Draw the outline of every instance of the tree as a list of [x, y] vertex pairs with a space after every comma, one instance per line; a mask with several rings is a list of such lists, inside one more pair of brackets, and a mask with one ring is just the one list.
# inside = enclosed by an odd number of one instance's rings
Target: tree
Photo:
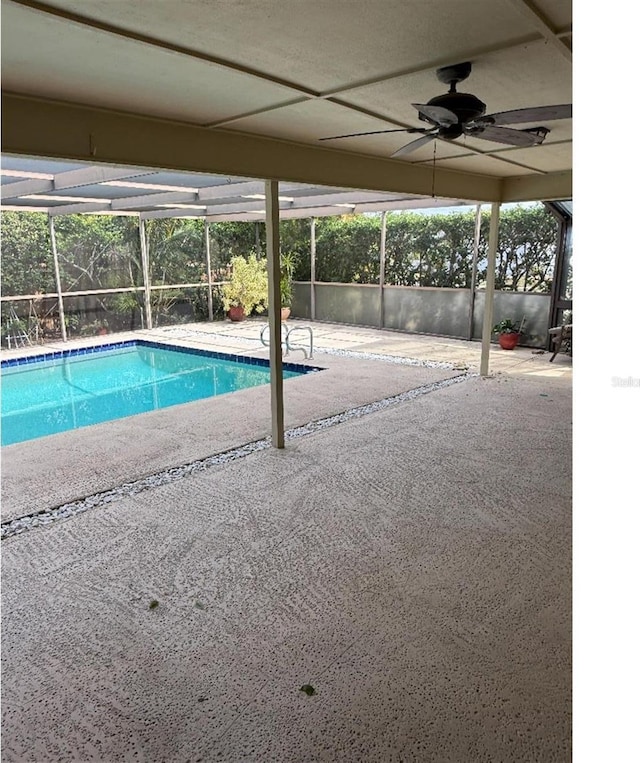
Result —
[[470, 287], [475, 219], [473, 212], [457, 214], [439, 214], [425, 215], [413, 212], [390, 214], [387, 223], [387, 250], [385, 274], [387, 283], [398, 285], [409, 285], [439, 287]]
[[531, 291], [548, 293], [551, 289], [553, 269], [557, 240], [557, 223], [543, 205], [532, 207], [523, 207], [519, 206], [504, 211], [500, 217], [498, 245], [496, 260], [496, 289]]
[[116, 216], [70, 215], [57, 218], [55, 224], [56, 237], [62, 291], [80, 291], [135, 286], [140, 279], [140, 267], [139, 260], [132, 269], [132, 254], [128, 241], [131, 229], [136, 223], [135, 219]]
[[52, 249], [47, 222], [47, 215], [40, 213], [25, 213], [6, 211], [1, 215], [2, 269], [1, 292], [3, 296], [12, 296], [43, 293], [54, 293], [56, 289]]
[[[71, 328], [107, 318], [112, 328], [139, 327], [144, 299], [139, 289], [143, 283], [138, 219], [131, 216], [75, 215], [56, 219], [56, 234], [62, 289], [71, 292], [116, 289], [127, 289], [119, 294], [65, 297], [65, 309]], [[385, 279], [391, 285], [470, 288], [475, 216], [472, 210], [458, 214], [403, 212], [388, 213], [387, 222]], [[153, 324], [207, 317], [207, 279], [203, 220], [169, 219], [150, 220], [145, 224], [152, 286], [172, 286], [176, 288], [152, 290]], [[542, 205], [518, 206], [501, 210], [496, 270], [496, 289], [550, 292], [557, 237], [557, 223]], [[316, 221], [317, 281], [370, 284], [379, 282], [381, 216], [368, 214], [320, 218]], [[2, 296], [36, 295], [56, 292], [52, 250], [46, 214], [7, 212], [2, 215]], [[223, 222], [210, 224], [211, 261], [214, 278], [222, 277], [233, 257], [255, 254], [259, 260], [264, 257], [265, 224], [250, 222]], [[294, 280], [310, 279], [310, 219], [281, 221], [281, 254], [295, 257]], [[36, 299], [14, 303], [21, 319], [36, 312], [38, 320], [57, 313], [57, 299]], [[478, 283], [485, 281], [490, 215], [487, 209], [482, 213], [478, 263]], [[222, 305], [216, 292], [216, 313], [222, 313]], [[3, 302], [3, 321], [12, 307]], [[203, 283], [202, 288], [184, 286]]]
[[291, 275], [293, 280], [310, 280], [311, 218], [296, 218], [280, 221], [280, 248], [282, 256], [287, 256], [289, 260], [294, 262], [294, 267]]
[[60, 330], [57, 315], [58, 307], [56, 298], [44, 298], [39, 295], [56, 292], [56, 285], [53, 252], [46, 213], [3, 212], [1, 220], [2, 257], [1, 293], [3, 297], [34, 295], [32, 299], [2, 303], [1, 317], [3, 337], [5, 333], [24, 332], [32, 339], [39, 340], [47, 332], [54, 334]]

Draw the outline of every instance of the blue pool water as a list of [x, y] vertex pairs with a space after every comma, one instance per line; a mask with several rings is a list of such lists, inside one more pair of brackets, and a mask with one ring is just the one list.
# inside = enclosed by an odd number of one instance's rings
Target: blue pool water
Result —
[[[267, 360], [173, 347], [144, 341], [130, 341], [116, 344], [79, 350], [67, 350], [36, 357], [2, 361], [2, 446], [196, 400], [268, 383], [269, 369]], [[285, 363], [283, 374], [284, 379], [315, 369]]]

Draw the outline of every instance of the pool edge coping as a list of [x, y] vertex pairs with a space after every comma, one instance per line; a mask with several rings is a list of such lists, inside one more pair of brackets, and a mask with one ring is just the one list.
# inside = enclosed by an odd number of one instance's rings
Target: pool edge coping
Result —
[[[168, 342], [136, 338], [86, 347], [67, 348], [43, 353], [15, 358], [4, 359], [0, 361], [0, 369], [31, 365], [39, 362], [57, 360], [63, 358], [94, 354], [111, 350], [139, 346], [173, 350], [179, 352], [210, 357], [221, 360], [227, 360], [265, 367], [270, 367], [270, 360], [266, 358], [244, 355], [200, 348], [188, 347]], [[302, 365], [288, 361], [282, 361], [282, 369], [288, 371], [295, 371], [302, 374], [325, 370], [327, 370], [319, 366]]]

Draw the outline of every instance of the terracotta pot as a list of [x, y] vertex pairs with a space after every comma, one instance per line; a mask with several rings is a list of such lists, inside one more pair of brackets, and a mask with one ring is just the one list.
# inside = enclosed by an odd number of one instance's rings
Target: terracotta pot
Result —
[[498, 341], [501, 348], [507, 350], [513, 350], [518, 343], [520, 337], [520, 333], [503, 333], [498, 335]]
[[290, 317], [291, 311], [290, 307], [281, 307], [281, 321], [285, 321]]
[[244, 320], [246, 316], [245, 315], [244, 308], [241, 306], [231, 306], [228, 312], [228, 316], [230, 320], [236, 322]]

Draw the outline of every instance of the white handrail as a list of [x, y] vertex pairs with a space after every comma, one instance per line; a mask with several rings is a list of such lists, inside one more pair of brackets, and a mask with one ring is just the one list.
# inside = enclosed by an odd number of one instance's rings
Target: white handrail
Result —
[[[313, 359], [313, 329], [309, 326], [297, 326], [289, 327], [282, 324], [281, 329], [284, 335], [281, 338], [282, 345], [286, 355], [293, 351], [297, 350], [303, 352], [305, 359]], [[309, 331], [309, 352], [307, 355], [307, 350], [301, 346], [293, 345], [290, 341], [290, 336], [295, 331]], [[260, 332], [260, 341], [265, 347], [269, 347], [269, 340], [264, 338], [269, 329], [269, 325], [265, 323]]]

